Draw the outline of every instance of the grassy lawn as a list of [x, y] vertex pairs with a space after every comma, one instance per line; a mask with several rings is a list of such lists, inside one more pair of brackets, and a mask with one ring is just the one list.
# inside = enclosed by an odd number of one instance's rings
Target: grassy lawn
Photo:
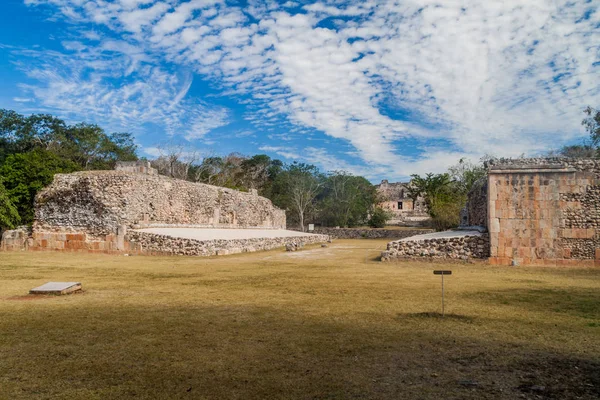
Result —
[[[314, 247], [293, 253], [275, 251], [215, 258], [134, 257], [48, 253], [0, 253], [0, 399], [101, 399], [134, 398], [183, 399], [431, 399], [600, 398], [600, 269], [499, 267], [476, 264], [379, 263], [376, 259], [387, 240], [338, 240], [327, 248]], [[82, 281], [85, 293], [66, 296], [25, 296], [29, 289], [49, 281]], [[451, 268], [454, 274], [446, 279], [446, 318], [440, 318], [440, 277], [432, 275], [432, 269]]]

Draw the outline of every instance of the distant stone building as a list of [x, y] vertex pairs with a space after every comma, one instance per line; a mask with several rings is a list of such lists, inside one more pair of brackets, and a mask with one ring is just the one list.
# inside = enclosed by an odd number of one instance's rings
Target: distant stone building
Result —
[[388, 180], [382, 180], [381, 184], [375, 185], [382, 201], [377, 205], [393, 215], [392, 219], [387, 222], [391, 225], [407, 225], [412, 226], [425, 224], [429, 219], [426, 206], [423, 197], [418, 197], [415, 202], [409, 195], [409, 183], [404, 183], [400, 182], [394, 183], [389, 183]]

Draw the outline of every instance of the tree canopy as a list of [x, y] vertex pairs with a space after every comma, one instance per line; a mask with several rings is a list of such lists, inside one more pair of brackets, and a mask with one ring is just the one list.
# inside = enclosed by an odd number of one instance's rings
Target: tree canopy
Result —
[[[117, 161], [130, 161], [137, 160], [136, 149], [132, 135], [128, 133], [116, 133], [108, 134], [97, 125], [85, 123], [70, 125], [60, 118], [47, 114], [34, 114], [26, 117], [11, 110], [0, 109], [0, 176], [2, 180], [0, 191], [0, 229], [12, 227], [17, 223], [31, 223], [33, 219], [33, 205], [36, 193], [52, 181], [54, 174], [85, 170], [112, 169]], [[19, 218], [14, 218], [16, 209]]]

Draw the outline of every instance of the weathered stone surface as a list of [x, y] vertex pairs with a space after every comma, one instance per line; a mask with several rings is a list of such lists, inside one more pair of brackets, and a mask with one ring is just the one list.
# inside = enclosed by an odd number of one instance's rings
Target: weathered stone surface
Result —
[[376, 185], [377, 191], [381, 201], [378, 206], [386, 210], [391, 213], [392, 217], [387, 223], [389, 225], [412, 226], [414, 227], [425, 226], [431, 221], [427, 211], [424, 199], [422, 197], [418, 197], [415, 202], [409, 195], [409, 187], [410, 183], [404, 183], [400, 182], [394, 183], [389, 183], [388, 180], [383, 180], [380, 185]]
[[464, 260], [473, 259], [481, 259], [489, 257], [489, 237], [487, 233], [479, 233], [471, 235], [463, 235], [455, 237], [444, 237], [420, 240], [411, 240], [412, 238], [405, 239], [388, 243], [386, 251], [382, 252], [381, 257], [381, 261], [390, 261], [396, 259], [425, 258], [448, 259], [460, 259]]
[[489, 164], [489, 189], [488, 216], [490, 235], [490, 262], [494, 264], [511, 265], [525, 265], [530, 264], [594, 266], [600, 263], [600, 161], [595, 160], [560, 158], [539, 159], [495, 160]]
[[304, 236], [300, 238], [279, 237], [239, 239], [227, 240], [222, 239], [214, 240], [199, 240], [184, 238], [180, 238], [144, 232], [130, 231], [127, 235], [127, 241], [129, 245], [129, 251], [133, 253], [150, 254], [171, 255], [204, 256], [223, 255], [266, 250], [277, 248], [288, 247], [294, 249], [289, 251], [296, 251], [301, 243], [312, 244], [321, 243], [327, 241], [328, 237], [324, 235], [314, 235]]
[[28, 292], [31, 294], [47, 294], [62, 295], [82, 290], [82, 286], [80, 282], [48, 282], [48, 283], [32, 289]]
[[[467, 221], [466, 222], [466, 226], [475, 226], [488, 227], [487, 213], [488, 203], [487, 204], [488, 188], [488, 181], [487, 177], [485, 177], [475, 182], [472, 188], [468, 194], [468, 200], [465, 208]], [[461, 224], [465, 225], [464, 221], [461, 221]]]
[[8, 251], [23, 250], [27, 250], [29, 243], [30, 230], [28, 226], [21, 226], [16, 229], [12, 230], [8, 230], [3, 232], [0, 242], [0, 250]]
[[116, 233], [119, 226], [123, 225], [129, 228], [159, 226], [237, 227], [285, 228], [285, 212], [273, 206], [270, 200], [251, 193], [245, 193], [230, 189], [169, 178], [162, 176], [116, 171], [94, 171], [69, 174], [57, 174], [52, 184], [38, 194], [36, 201], [35, 221], [34, 231], [55, 231], [63, 228], [67, 231], [82, 232], [99, 237]]

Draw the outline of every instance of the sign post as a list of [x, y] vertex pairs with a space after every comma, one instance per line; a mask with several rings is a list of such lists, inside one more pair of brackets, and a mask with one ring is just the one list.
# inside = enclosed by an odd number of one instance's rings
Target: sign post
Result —
[[442, 316], [443, 318], [445, 314], [444, 297], [444, 275], [451, 275], [453, 271], [447, 270], [434, 270], [433, 273], [435, 275], [441, 275], [442, 293]]

